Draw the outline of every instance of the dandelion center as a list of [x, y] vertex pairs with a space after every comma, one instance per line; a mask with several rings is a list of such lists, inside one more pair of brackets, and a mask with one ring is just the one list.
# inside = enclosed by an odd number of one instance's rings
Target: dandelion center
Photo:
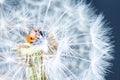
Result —
[[[15, 49], [17, 52], [21, 60], [22, 62], [23, 60], [22, 65], [24, 65], [28, 67], [28, 68], [27, 72], [26, 72], [28, 80], [32, 80], [30, 79], [33, 78], [33, 74], [37, 79], [44, 78], [46, 77], [42, 75], [46, 74], [44, 73], [44, 69], [43, 69], [45, 65], [44, 64], [43, 65], [44, 61], [49, 61], [54, 55], [57, 50], [57, 44], [53, 35], [51, 34], [46, 33], [43, 31], [33, 30], [31, 31], [30, 31], [26, 38], [27, 44], [26, 42], [22, 43], [18, 43], [17, 49]], [[37, 69], [37, 72], [36, 72], [33, 70]], [[39, 77], [36, 75], [39, 74]], [[31, 73], [28, 72], [30, 71]]]

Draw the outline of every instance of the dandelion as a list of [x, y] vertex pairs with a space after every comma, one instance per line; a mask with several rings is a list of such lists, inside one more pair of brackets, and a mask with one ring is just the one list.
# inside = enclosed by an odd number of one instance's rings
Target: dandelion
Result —
[[[102, 14], [97, 15], [94, 11], [90, 4], [86, 4], [83, 0], [77, 2], [73, 0], [18, 0], [0, 0], [0, 10], [1, 14], [0, 19], [0, 80], [105, 80], [105, 76], [108, 71], [110, 65], [110, 61], [113, 57], [111, 56], [112, 48], [113, 47], [110, 41], [111, 40], [109, 35], [110, 28], [108, 28], [103, 19], [104, 19]], [[6, 7], [9, 5], [11, 7]], [[4, 8], [8, 8], [7, 10]]]

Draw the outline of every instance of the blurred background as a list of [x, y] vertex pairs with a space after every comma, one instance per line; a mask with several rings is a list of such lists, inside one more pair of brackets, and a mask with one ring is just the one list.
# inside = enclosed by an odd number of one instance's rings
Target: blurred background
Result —
[[120, 0], [87, 0], [87, 3], [91, 3], [94, 8], [97, 9], [97, 13], [101, 13], [102, 12], [104, 14], [105, 18], [109, 24], [109, 25], [112, 29], [112, 33], [115, 47], [114, 48], [114, 54], [113, 52], [114, 59], [115, 60], [111, 61], [113, 65], [112, 66], [110, 70], [112, 70], [107, 74], [106, 79], [107, 80], [120, 80]]

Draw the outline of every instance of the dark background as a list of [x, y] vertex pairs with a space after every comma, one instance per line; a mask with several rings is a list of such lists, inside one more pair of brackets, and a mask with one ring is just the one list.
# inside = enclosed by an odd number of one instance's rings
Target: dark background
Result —
[[111, 69], [111, 73], [110, 71], [106, 76], [106, 80], [120, 80], [120, 0], [87, 0], [87, 3], [91, 3], [94, 8], [97, 9], [97, 13], [101, 13], [101, 11], [104, 15], [106, 20], [109, 22], [109, 26], [112, 27], [112, 35], [115, 37], [113, 38], [115, 47], [114, 46], [114, 51], [113, 56], [114, 54], [114, 59], [115, 60], [111, 61], [113, 65]]

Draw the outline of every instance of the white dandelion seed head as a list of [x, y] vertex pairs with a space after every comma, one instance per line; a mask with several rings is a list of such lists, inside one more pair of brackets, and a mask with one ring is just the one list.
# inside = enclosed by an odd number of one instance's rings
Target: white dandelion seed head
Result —
[[[111, 43], [109, 34], [110, 28], [108, 28], [103, 19], [104, 19], [103, 14], [97, 15], [94, 11], [89, 4], [87, 4], [82, 0], [77, 3], [71, 0], [22, 0], [24, 1], [16, 0], [11, 0], [4, 3], [9, 5], [4, 5], [0, 8], [2, 14], [0, 18], [0, 79], [5, 80], [61, 80], [105, 80], [105, 76], [107, 72], [107, 70], [110, 65], [109, 61], [114, 57], [111, 56], [112, 48], [113, 47]], [[36, 30], [36, 32], [31, 35], [30, 34]], [[29, 41], [34, 41], [30, 44]], [[13, 4], [14, 1], [14, 6]], [[36, 35], [38, 36], [33, 36]]]

